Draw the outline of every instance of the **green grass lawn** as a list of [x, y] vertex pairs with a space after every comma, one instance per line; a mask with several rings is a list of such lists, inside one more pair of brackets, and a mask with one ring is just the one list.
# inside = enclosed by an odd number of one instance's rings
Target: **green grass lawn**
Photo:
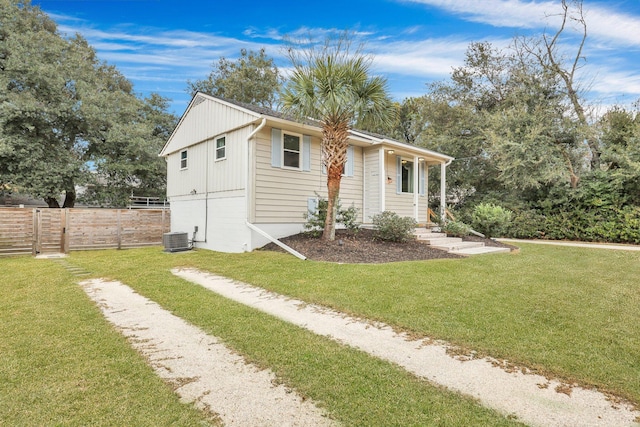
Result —
[[[570, 381], [599, 387], [640, 404], [640, 284], [640, 253], [529, 245], [523, 245], [519, 254], [481, 256], [468, 259], [397, 263], [382, 265], [344, 265], [304, 261], [279, 253], [221, 254], [207, 251], [167, 254], [156, 248], [138, 250], [73, 253], [68, 262], [92, 272], [92, 276], [119, 279], [166, 308], [220, 338], [252, 362], [273, 369], [281, 380], [321, 403], [333, 417], [349, 425], [508, 425], [510, 421], [464, 398], [432, 386], [391, 365], [225, 299], [171, 275], [168, 270], [174, 266], [194, 266], [314, 303], [319, 303], [354, 315], [380, 320], [407, 331], [444, 340]], [[139, 369], [145, 376], [117, 374], [105, 375], [145, 382], [146, 390], [124, 382], [119, 393], [144, 400], [165, 398], [169, 414], [192, 420], [193, 414], [175, 401], [163, 386], [108, 325], [63, 269], [51, 261], [24, 259], [0, 260], [0, 267], [18, 271], [22, 262], [48, 271], [47, 280], [34, 284], [25, 279], [23, 286], [42, 298], [32, 296], [18, 297], [3, 284], [1, 353], [13, 355], [8, 366], [0, 366], [0, 396], [18, 394], [20, 403], [12, 403], [7, 411], [16, 415], [24, 406], [42, 404], [16, 383], [5, 383], [5, 378], [30, 366], [33, 355], [15, 346], [40, 348], [39, 340], [13, 337], [19, 329], [39, 330], [39, 324], [31, 325], [39, 305], [52, 305], [50, 316], [63, 309], [62, 323], [82, 323], [77, 337], [53, 344], [68, 352], [86, 339], [99, 341], [82, 352], [99, 360], [111, 357], [105, 348], [118, 349], [125, 361], [112, 369]], [[56, 421], [71, 414], [51, 405], [36, 410], [43, 414], [58, 411]], [[70, 404], [75, 404], [74, 383], [84, 376], [78, 372], [67, 393]], [[68, 362], [74, 370], [76, 364], [102, 368], [103, 363], [75, 362], [72, 357]], [[11, 318], [11, 312], [24, 313], [22, 320], [5, 324], [4, 317]], [[101, 400], [103, 394], [80, 388], [94, 400]], [[70, 335], [68, 324], [65, 330], [51, 331], [46, 335]], [[5, 407], [1, 405], [0, 420], [5, 418]], [[45, 346], [42, 353], [58, 354]], [[28, 373], [23, 382], [36, 381]], [[81, 419], [67, 424], [84, 424]]]
[[118, 332], [108, 325], [95, 305], [89, 301], [72, 276], [65, 269], [51, 261], [23, 257], [10, 259], [0, 259], [0, 389], [0, 426], [201, 426], [208, 420], [191, 405], [181, 404], [169, 386], [161, 381]]

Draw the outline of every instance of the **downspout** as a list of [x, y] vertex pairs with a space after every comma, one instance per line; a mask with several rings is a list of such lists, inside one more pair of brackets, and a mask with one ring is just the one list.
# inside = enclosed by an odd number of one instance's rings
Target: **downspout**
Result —
[[[198, 226], [194, 226], [193, 236], [191, 240], [191, 244], [192, 248], [195, 247], [195, 243], [207, 243], [208, 229], [208, 213], [209, 199], [208, 195], [209, 183], [209, 148], [210, 142], [205, 140], [206, 148], [205, 171], [205, 189], [204, 193], [205, 197], [205, 208], [204, 231], [204, 240], [196, 240], [196, 235], [198, 232]], [[192, 193], [194, 196], [198, 193]]]
[[306, 260], [306, 257], [287, 245], [281, 242], [277, 239], [273, 237], [253, 224], [252, 224], [247, 221], [246, 224], [249, 228], [255, 231], [280, 247], [298, 258], [302, 260]]
[[447, 163], [443, 163], [441, 167], [441, 199], [440, 208], [441, 220], [444, 225], [446, 218], [446, 167], [449, 166], [454, 159], [450, 159]]
[[[251, 223], [254, 204], [254, 192], [252, 174], [252, 157], [251, 140], [256, 136], [259, 131], [265, 127], [267, 119], [263, 117], [261, 123], [246, 137], [247, 156], [246, 179], [245, 187], [246, 199], [246, 216], [245, 221], [247, 225]], [[245, 251], [248, 249], [245, 242]]]

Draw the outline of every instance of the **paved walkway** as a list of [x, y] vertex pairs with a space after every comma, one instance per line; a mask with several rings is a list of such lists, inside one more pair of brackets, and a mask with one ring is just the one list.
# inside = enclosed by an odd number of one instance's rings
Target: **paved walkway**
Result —
[[362, 321], [328, 309], [312, 305], [222, 277], [195, 270], [176, 270], [171, 271], [176, 275], [226, 297], [345, 344], [362, 350], [374, 356], [402, 366], [408, 371], [435, 383], [476, 398], [484, 405], [533, 426], [640, 426], [640, 412], [624, 404], [612, 404], [605, 395], [595, 391], [567, 385], [544, 377], [512, 369], [505, 370], [502, 363], [496, 360], [467, 358], [463, 360], [448, 355], [446, 343], [434, 343], [428, 340], [417, 341], [395, 332], [389, 326]]
[[544, 240], [535, 240], [517, 239], [501, 238], [497, 241], [513, 243], [528, 243], [561, 246], [602, 249], [636, 251], [640, 251], [640, 245], [618, 244], [593, 243], [583, 242], [566, 241]]

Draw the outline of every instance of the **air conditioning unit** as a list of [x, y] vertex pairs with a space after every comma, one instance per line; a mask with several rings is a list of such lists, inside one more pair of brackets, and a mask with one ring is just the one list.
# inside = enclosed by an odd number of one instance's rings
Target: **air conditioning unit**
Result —
[[172, 232], [163, 234], [163, 244], [165, 252], [174, 252], [190, 250], [191, 249], [188, 238], [188, 233], [184, 232]]

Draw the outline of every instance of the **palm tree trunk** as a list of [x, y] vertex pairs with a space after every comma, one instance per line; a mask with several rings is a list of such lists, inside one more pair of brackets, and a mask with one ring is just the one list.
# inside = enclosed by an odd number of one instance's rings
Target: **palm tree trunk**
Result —
[[335, 232], [337, 213], [338, 199], [341, 180], [347, 156], [348, 123], [337, 121], [335, 122], [325, 122], [322, 131], [323, 135], [322, 146], [323, 156], [324, 162], [327, 167], [327, 188], [328, 192], [327, 207], [327, 213], [322, 238], [324, 240], [335, 240]]
[[337, 167], [333, 167], [328, 171], [327, 182], [328, 195], [327, 212], [322, 238], [324, 240], [335, 240], [335, 228], [336, 224], [338, 200], [342, 171], [341, 167], [337, 174], [336, 171]]

